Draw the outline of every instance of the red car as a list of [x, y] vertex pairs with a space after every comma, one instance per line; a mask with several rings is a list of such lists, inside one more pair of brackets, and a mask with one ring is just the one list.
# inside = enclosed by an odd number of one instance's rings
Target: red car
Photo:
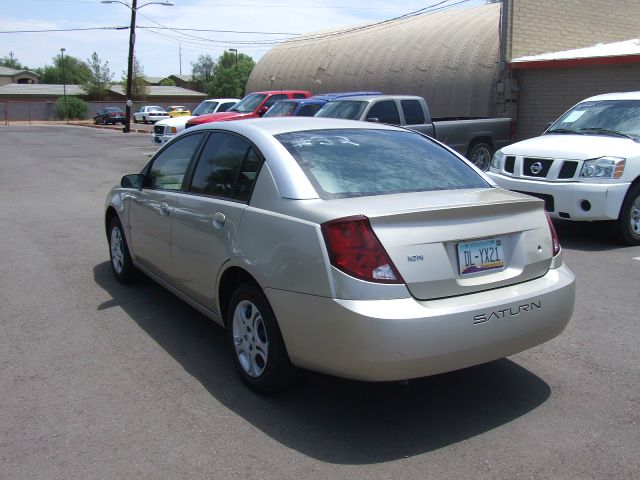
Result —
[[216, 113], [198, 116], [191, 119], [186, 123], [186, 128], [193, 126], [211, 122], [253, 118], [262, 116], [276, 101], [290, 99], [301, 99], [310, 97], [311, 93], [307, 91], [297, 90], [279, 90], [275, 91], [267, 91], [255, 92], [247, 95], [238, 103], [226, 112]]

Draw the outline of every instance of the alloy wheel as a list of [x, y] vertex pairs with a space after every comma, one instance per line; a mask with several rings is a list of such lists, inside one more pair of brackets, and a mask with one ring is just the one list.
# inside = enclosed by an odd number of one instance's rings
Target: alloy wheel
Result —
[[244, 372], [249, 376], [255, 378], [259, 377], [264, 371], [267, 365], [268, 359], [269, 346], [264, 319], [261, 313], [254, 303], [248, 300], [242, 300], [237, 305], [234, 311], [232, 323], [234, 347], [237, 358]]
[[124, 267], [124, 246], [122, 234], [121, 230], [116, 226], [111, 229], [110, 242], [111, 260], [114, 269], [118, 274], [122, 274]]

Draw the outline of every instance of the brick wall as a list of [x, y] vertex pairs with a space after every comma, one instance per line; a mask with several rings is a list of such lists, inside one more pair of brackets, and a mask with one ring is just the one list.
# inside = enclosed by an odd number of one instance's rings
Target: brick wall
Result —
[[520, 94], [519, 98], [517, 139], [521, 140], [539, 135], [546, 127], [549, 122], [553, 121], [572, 106], [585, 98], [595, 95], [614, 92], [635, 91], [640, 90], [640, 64], [618, 65], [555, 69], [525, 70], [519, 72]]
[[511, 29], [507, 44], [507, 60], [524, 56], [591, 46], [597, 43], [608, 43], [640, 37], [640, 0], [506, 0], [508, 4], [508, 14]]

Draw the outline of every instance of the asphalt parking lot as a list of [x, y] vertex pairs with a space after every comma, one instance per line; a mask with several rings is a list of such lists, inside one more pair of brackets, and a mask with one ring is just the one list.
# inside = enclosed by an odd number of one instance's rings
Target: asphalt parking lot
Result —
[[563, 335], [535, 349], [478, 367], [401, 384], [366, 384], [306, 372], [292, 390], [269, 398], [250, 393], [235, 375], [222, 330], [148, 279], [132, 286], [119, 285], [111, 277], [102, 213], [106, 192], [123, 174], [138, 172], [155, 150], [148, 135], [74, 126], [20, 126], [0, 126], [0, 454], [0, 479], [212, 478], [274, 479], [625, 479], [638, 478], [640, 435], [640, 247], [624, 247], [611, 239], [609, 225], [556, 222], [566, 261], [577, 275], [577, 301], [573, 318]]

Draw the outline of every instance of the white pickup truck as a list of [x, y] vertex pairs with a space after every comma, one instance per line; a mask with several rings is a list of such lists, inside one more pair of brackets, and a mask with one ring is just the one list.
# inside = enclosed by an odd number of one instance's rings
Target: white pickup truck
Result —
[[640, 92], [606, 94], [588, 98], [574, 106], [551, 125], [541, 136], [516, 143], [496, 151], [487, 175], [501, 187], [539, 197], [545, 201], [547, 211], [551, 217], [577, 221], [614, 220], [621, 240], [628, 245], [640, 245]]

